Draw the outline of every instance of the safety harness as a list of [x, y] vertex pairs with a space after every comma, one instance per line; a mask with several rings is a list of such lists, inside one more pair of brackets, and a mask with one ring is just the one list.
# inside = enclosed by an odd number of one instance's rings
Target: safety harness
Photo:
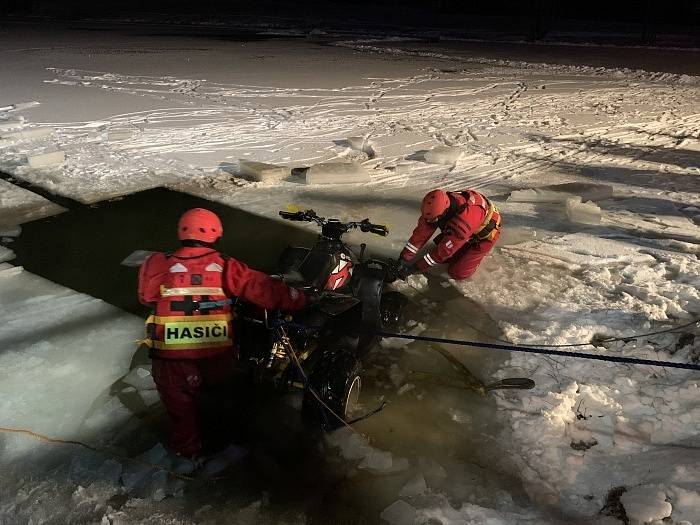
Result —
[[[485, 212], [485, 216], [480, 226], [472, 235], [472, 239], [477, 242], [482, 240], [489, 241], [495, 237], [501, 225], [501, 219], [500, 214], [494, 204], [484, 196], [478, 193], [467, 190], [459, 192], [448, 192], [447, 194], [451, 204], [445, 214], [439, 219], [438, 225], [442, 231], [450, 220], [457, 216], [471, 205], [476, 205], [482, 208]], [[455, 194], [461, 195], [466, 201], [465, 203], [460, 205], [457, 200]], [[477, 195], [479, 198], [480, 202], [477, 201]]]
[[227, 297], [222, 287], [223, 257], [216, 252], [211, 252], [198, 257], [176, 257], [166, 254], [167, 265], [165, 283], [160, 283], [159, 298], [156, 302], [153, 314], [146, 319], [146, 339], [139, 341], [149, 346], [153, 354], [162, 357], [193, 357], [219, 351], [225, 347], [231, 347], [233, 343], [232, 325], [233, 317], [230, 306], [234, 302]]

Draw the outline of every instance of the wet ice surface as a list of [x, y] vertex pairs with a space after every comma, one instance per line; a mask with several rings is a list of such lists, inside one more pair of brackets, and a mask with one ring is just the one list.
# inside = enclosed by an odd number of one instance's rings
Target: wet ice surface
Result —
[[[71, 483], [88, 488], [77, 495], [92, 500], [89, 489], [95, 483], [107, 484], [116, 514], [134, 515], [133, 500], [145, 499], [150, 506], [159, 503], [195, 512], [210, 501], [216, 512], [201, 511], [199, 516], [206, 521], [232, 515], [264, 496], [266, 502], [248, 513], [281, 520], [289, 513], [313, 519], [336, 519], [359, 523], [376, 521], [383, 509], [401, 496], [420, 509], [429, 506], [461, 505], [462, 500], [485, 506], [502, 505], [514, 497], [513, 508], [528, 507], [527, 498], [506, 465], [495, 465], [493, 459], [504, 453], [483, 443], [485, 437], [495, 445], [500, 425], [495, 419], [495, 402], [470, 390], [436, 385], [413, 371], [439, 379], [463, 377], [438, 352], [423, 345], [388, 339], [367, 361], [361, 413], [387, 400], [390, 404], [382, 413], [356, 425], [360, 435], [341, 431], [323, 441], [299, 426], [299, 395], [290, 395], [286, 400], [265, 392], [242, 394], [238, 414], [225, 416], [235, 422], [235, 438], [240, 445], [206, 464], [202, 477], [212, 477], [232, 466], [234, 472], [224, 472], [230, 479], [217, 481], [214, 487], [206, 482], [185, 483], [149, 466], [97, 454], [70, 452], [52, 468], [69, 470]], [[148, 245], [161, 243], [146, 230], [122, 235], [127, 214], [133, 220], [154, 221], [149, 208], [141, 205], [150, 194], [171, 205], [176, 220], [177, 209], [200, 204], [195, 199], [163, 190], [153, 190], [112, 203], [70, 212], [56, 218], [25, 225], [17, 242], [22, 263], [61, 282], [75, 285], [131, 309], [130, 298], [112, 295], [99, 274], [85, 273], [77, 281], [67, 261], [80, 260], [89, 268], [118, 266], [131, 245]], [[163, 433], [163, 416], [147, 360], [129, 344], [141, 334], [123, 337], [122, 367], [116, 379], [96, 375], [103, 388], [92, 393], [76, 392], [90, 407], [69, 437], [109, 445], [112, 451], [185, 473], [158, 443]], [[397, 287], [413, 298], [402, 332], [481, 337], [469, 324], [489, 335], [499, 331], [476, 305], [465, 305], [461, 296], [442, 279], [413, 277], [409, 284], [397, 283]], [[284, 226], [245, 213], [221, 212], [244, 231], [248, 224], [279, 232], [281, 238], [274, 241], [277, 250], [294, 237]], [[456, 353], [480, 377], [487, 378], [499, 361], [481, 350]], [[128, 291], [134, 283], [134, 268], [112, 273], [111, 284]], [[16, 388], [8, 406], [46, 404], [45, 410], [56, 410], [43, 396], [28, 400]], [[99, 224], [101, 236], [110, 242], [87, 249], [81, 239], [91, 237], [92, 224]], [[53, 253], [55, 243], [63, 252], [51, 259], [37, 258], [32, 246], [41, 245]], [[73, 352], [82, 352], [83, 331], [72, 332]], [[6, 510], [24, 516], [34, 510], [20, 505]], [[252, 256], [249, 246], [235, 243], [230, 247]], [[16, 426], [33, 428], [34, 421], [29, 417]], [[311, 242], [309, 234], [301, 230], [298, 242]], [[110, 514], [104, 501], [93, 512]], [[10, 284], [39, 293], [19, 280]], [[24, 486], [21, 478], [13, 477], [10, 486]], [[49, 419], [42, 431], [49, 433], [55, 421]], [[71, 403], [68, 394], [54, 402]], [[326, 502], [321, 505], [303, 503], [310, 499]], [[62, 484], [59, 491], [79, 490]]]
[[[147, 464], [188, 474], [188, 467], [170, 456], [158, 441], [163, 429], [162, 407], [147, 400], [157, 398], [148, 363], [130, 345], [140, 332], [141, 320], [88, 297], [75, 293], [9, 265], [0, 272], [5, 327], [1, 335], [3, 346], [14, 349], [2, 355], [3, 424], [106, 447], [115, 457], [66, 445], [47, 445], [23, 436], [7, 436], [2, 462], [6, 474], [0, 515], [12, 520], [42, 522], [52, 514], [67, 522], [100, 519], [103, 514], [114, 520], [136, 520], [157, 508], [166, 522], [173, 511], [204, 523], [250, 515], [250, 522], [342, 521], [349, 523], [376, 522], [380, 513], [400, 497], [419, 509], [468, 502], [484, 507], [521, 512], [529, 503], [517, 480], [494, 458], [504, 456], [495, 439], [500, 426], [494, 418], [495, 402], [471, 391], [440, 386], [410, 376], [413, 369], [441, 376], [460, 376], [439, 354], [419, 344], [387, 344], [367, 359], [362, 410], [369, 410], [385, 399], [390, 403], [382, 413], [356, 425], [355, 433], [345, 428], [323, 439], [300, 426], [297, 393], [283, 398], [262, 392], [241, 394], [241, 405], [229, 417], [239, 429], [234, 433], [241, 446], [232, 446], [206, 464], [199, 481], [185, 482]], [[436, 318], [436, 300], [449, 295], [439, 286], [437, 295], [421, 292], [409, 308], [409, 316], [423, 319], [420, 325], [409, 318], [406, 325], [420, 332]], [[478, 351], [459, 356], [483, 373], [496, 366], [493, 357]], [[30, 334], [26, 313], [44, 311], [42, 330]], [[495, 329], [476, 306], [469, 317], [486, 331]], [[469, 329], [459, 328], [460, 318], [444, 320], [442, 329], [472, 335]], [[37, 487], [26, 475], [32, 472], [47, 479]], [[417, 279], [407, 293], [425, 288], [425, 282]], [[210, 483], [205, 479], [223, 473], [229, 478]], [[31, 394], [16, 381], [32, 381]], [[137, 457], [137, 464], [122, 459], [123, 455]], [[75, 506], [60, 505], [69, 498]], [[76, 326], [69, 334], [64, 327]]]
[[[600, 335], [627, 335], [686, 322], [700, 313], [698, 174], [697, 62], [686, 53], [607, 50], [603, 53], [537, 46], [494, 49], [467, 44], [349, 43], [334, 49], [304, 41], [230, 43], [194, 38], [183, 41], [166, 37], [36, 31], [28, 36], [5, 32], [7, 74], [0, 81], [0, 93], [14, 100], [42, 102], [5, 115], [8, 131], [29, 135], [0, 139], [0, 169], [86, 203], [166, 183], [273, 219], [289, 202], [315, 209], [322, 215], [389, 223], [389, 239], [351, 235], [348, 240], [394, 257], [414, 226], [420, 197], [433, 186], [481, 189], [501, 208], [506, 226], [498, 249], [471, 282], [457, 285], [435, 275], [404, 330], [443, 336], [476, 337], [469, 324], [517, 342], [575, 343]], [[265, 416], [240, 429], [243, 442], [253, 434], [258, 442], [227, 484], [190, 484], [180, 499], [158, 473], [127, 496], [115, 480], [120, 466], [83, 455], [71, 466], [77, 477], [96, 471], [103, 479], [78, 481], [85, 489], [64, 483], [67, 461], [36, 470], [40, 477], [12, 485], [5, 514], [45, 519], [57, 510], [124, 523], [145, 521], [327, 522], [327, 516], [372, 521], [435, 523], [544, 523], [543, 510], [563, 515], [575, 523], [614, 521], [600, 514], [611, 487], [626, 487], [630, 517], [659, 517], [671, 507], [670, 524], [699, 521], [698, 374], [526, 356], [499, 356], [464, 350], [454, 352], [481, 379], [525, 374], [538, 382], [533, 391], [501, 393], [487, 399], [411, 378], [410, 371], [453, 374], [442, 357], [419, 345], [387, 340], [368, 365], [364, 408], [373, 408], [384, 395], [391, 403], [382, 414], [359, 424], [369, 441], [342, 435], [321, 445], [296, 426], [298, 398], [263, 403]], [[109, 437], [131, 454], [156, 453], [162, 416], [145, 372], [135, 372], [109, 392], [95, 393], [83, 428]], [[301, 169], [324, 162], [356, 162], [370, 175], [370, 183], [308, 186], [296, 180], [248, 182], [236, 178], [238, 158]], [[697, 363], [699, 339], [690, 331], [611, 344], [586, 350]], [[563, 202], [515, 202], [510, 192], [572, 182], [601, 209], [600, 224], [571, 222]], [[10, 187], [0, 193], [0, 223], [10, 226], [47, 212], [48, 202]], [[30, 168], [26, 157], [55, 149], [66, 152], [64, 165]], [[591, 183], [614, 187], [614, 194], [591, 197], [582, 190]], [[497, 323], [496, 327], [465, 302], [462, 295], [478, 302]], [[141, 414], [113, 434], [108, 425], [131, 413]], [[545, 53], [554, 63], [541, 65]]]

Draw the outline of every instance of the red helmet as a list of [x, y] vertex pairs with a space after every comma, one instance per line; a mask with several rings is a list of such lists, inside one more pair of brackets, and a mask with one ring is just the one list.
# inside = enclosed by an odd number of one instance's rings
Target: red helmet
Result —
[[436, 189], [426, 194], [421, 205], [421, 214], [424, 220], [428, 222], [432, 222], [436, 220], [448, 210], [450, 206], [450, 200], [448, 194], [444, 190]]
[[209, 243], [213, 243], [223, 235], [223, 226], [218, 216], [214, 213], [208, 210], [201, 208], [196, 208], [186, 211], [180, 218], [178, 224], [178, 236], [180, 240], [196, 240]]

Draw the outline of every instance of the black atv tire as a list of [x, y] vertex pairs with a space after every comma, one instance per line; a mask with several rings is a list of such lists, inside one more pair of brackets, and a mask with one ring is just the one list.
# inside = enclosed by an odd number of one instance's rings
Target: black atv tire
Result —
[[[314, 392], [307, 389], [304, 394], [302, 406], [302, 417], [308, 424], [319, 425], [324, 431], [331, 431], [343, 426], [348, 417], [348, 413], [357, 402], [361, 386], [360, 374], [362, 369], [360, 361], [351, 353], [341, 350], [324, 350], [321, 358], [314, 368], [309, 378], [310, 386]], [[314, 393], [324, 402], [325, 407], [319, 402]]]

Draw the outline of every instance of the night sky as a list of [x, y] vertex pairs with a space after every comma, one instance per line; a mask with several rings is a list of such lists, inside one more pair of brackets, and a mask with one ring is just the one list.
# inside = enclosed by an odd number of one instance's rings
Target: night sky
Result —
[[67, 0], [58, 2], [45, 0], [5, 0], [6, 11], [13, 16], [34, 16], [71, 19], [91, 17], [124, 18], [139, 16], [153, 21], [168, 20], [178, 17], [183, 21], [195, 22], [204, 20], [237, 23], [253, 23], [277, 18], [300, 25], [322, 25], [390, 28], [394, 29], [424, 27], [471, 31], [482, 29], [490, 31], [521, 31], [536, 40], [552, 30], [573, 30], [594, 31], [597, 25], [626, 33], [671, 31], [697, 37], [700, 30], [700, 2], [693, 0], [658, 1], [654, 0], [622, 1], [593, 0], [589, 1], [523, 0], [403, 0], [307, 0], [295, 2], [276, 0], [201, 0], [194, 2], [190, 0]]

